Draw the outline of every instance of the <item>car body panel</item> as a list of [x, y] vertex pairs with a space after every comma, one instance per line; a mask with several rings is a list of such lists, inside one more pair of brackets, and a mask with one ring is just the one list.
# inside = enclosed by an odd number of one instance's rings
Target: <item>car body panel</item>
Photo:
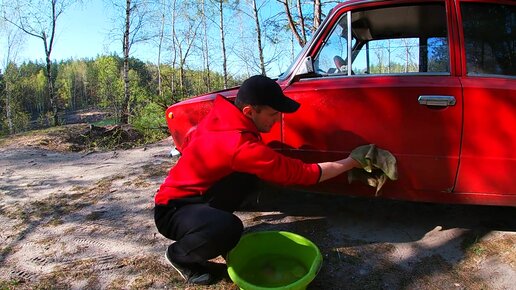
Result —
[[477, 78], [467, 77], [461, 80], [464, 90], [464, 113], [465, 117], [460, 168], [458, 174], [456, 191], [465, 192], [501, 193], [511, 195], [516, 195], [516, 181], [514, 177], [516, 170], [516, 136], [515, 132], [516, 120], [516, 79], [512, 80], [496, 78]]
[[[302, 157], [306, 151], [318, 152], [316, 160], [329, 160], [326, 155], [338, 153], [344, 158], [357, 146], [373, 143], [382, 148], [387, 148], [397, 157], [399, 178], [392, 190], [410, 189], [451, 192], [453, 188], [458, 164], [462, 121], [461, 87], [458, 79], [446, 77], [438, 79], [434, 77], [377, 77], [369, 76], [360, 78], [350, 78], [342, 77], [319, 79], [309, 79], [294, 83], [285, 90], [285, 94], [301, 103], [298, 113], [284, 116], [283, 127], [283, 142], [295, 150], [298, 157]], [[439, 109], [419, 104], [418, 97], [422, 95], [447, 95], [454, 96], [457, 102], [454, 106]], [[347, 183], [347, 176], [340, 176], [340, 189], [344, 190]]]

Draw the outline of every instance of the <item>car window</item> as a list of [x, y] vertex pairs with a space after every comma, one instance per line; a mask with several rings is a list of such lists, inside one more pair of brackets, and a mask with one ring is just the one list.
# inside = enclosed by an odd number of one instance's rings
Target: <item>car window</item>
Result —
[[516, 6], [495, 4], [473, 3], [462, 3], [461, 8], [464, 32], [467, 69], [468, 75], [480, 75], [487, 74], [516, 76]]
[[340, 18], [327, 39], [325, 41], [323, 46], [314, 62], [314, 67], [316, 68], [316, 72], [323, 74], [346, 73], [346, 60], [337, 58], [347, 57], [348, 43], [347, 37], [348, 33], [347, 14], [343, 14]]
[[[364, 10], [351, 11], [351, 25], [347, 21], [347, 14], [343, 15], [339, 20], [315, 59], [314, 65], [318, 74], [342, 74], [346, 75], [375, 74], [433, 73], [449, 74], [449, 51], [446, 21], [446, 14], [444, 4], [433, 4], [429, 5], [419, 5], [388, 7]], [[348, 52], [348, 27], [351, 27], [351, 53]], [[348, 55], [351, 57], [351, 71], [347, 71]]]

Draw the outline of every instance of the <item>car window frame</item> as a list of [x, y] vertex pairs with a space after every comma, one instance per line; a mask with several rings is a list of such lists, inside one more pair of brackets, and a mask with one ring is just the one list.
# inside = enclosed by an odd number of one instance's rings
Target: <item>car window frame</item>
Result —
[[312, 58], [316, 61], [328, 40], [333, 34], [337, 25], [343, 17], [347, 17], [347, 57], [344, 59], [347, 60], [347, 67], [352, 68], [352, 64], [360, 52], [354, 52], [353, 49], [358, 45], [358, 41], [353, 44], [353, 39], [351, 27], [352, 25], [352, 15], [358, 11], [363, 10], [385, 9], [392, 7], [399, 7], [420, 6], [432, 4], [435, 5], [441, 5], [444, 10], [445, 16], [444, 18], [446, 30], [448, 71], [434, 72], [416, 72], [400, 73], [378, 74], [353, 74], [351, 69], [347, 69], [347, 73], [328, 73], [320, 75], [317, 71], [313, 77], [327, 77], [350, 76], [358, 77], [365, 76], [369, 77], [380, 76], [430, 76], [434, 75], [439, 76], [451, 76], [453, 69], [453, 58], [451, 42], [453, 37], [448, 18], [449, 13], [447, 3], [446, 1], [410, 2], [406, 2], [384, 4], [375, 6], [362, 7], [353, 7], [349, 9], [345, 9], [342, 13], [338, 13], [334, 16], [337, 20], [332, 23], [333, 25], [329, 31], [324, 37], [322, 43]]
[[[332, 9], [314, 34], [312, 39], [302, 50], [298, 57], [293, 63], [290, 70], [286, 70], [279, 78], [283, 88], [294, 82], [314, 78], [331, 78], [348, 76], [348, 74], [319, 74], [314, 71], [307, 72], [303, 69], [307, 61], [311, 62], [313, 68], [313, 60], [322, 48], [326, 40], [334, 30], [334, 27], [344, 14], [363, 9], [373, 9], [400, 6], [409, 6], [431, 4], [442, 4], [445, 10], [446, 34], [448, 41], [448, 58], [449, 72], [423, 72], [395, 74], [396, 73], [388, 74], [388, 76], [454, 76], [461, 75], [460, 55], [458, 54], [459, 46], [458, 41], [457, 16], [454, 8], [455, 4], [447, 0], [406, 1], [404, 0], [393, 0], [388, 3], [381, 1], [369, 1], [354, 3], [341, 3]], [[387, 74], [366, 74], [354, 75], [349, 72], [353, 77], [372, 77], [387, 76]], [[349, 28], [347, 32], [351, 33]]]

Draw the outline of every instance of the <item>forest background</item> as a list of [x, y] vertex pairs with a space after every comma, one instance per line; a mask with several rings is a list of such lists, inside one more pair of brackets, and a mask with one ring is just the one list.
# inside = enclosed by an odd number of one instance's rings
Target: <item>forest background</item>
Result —
[[[0, 30], [2, 62], [0, 66], [0, 137], [40, 127], [55, 126], [65, 123], [63, 117], [67, 112], [88, 109], [99, 109], [109, 112], [112, 124], [130, 124], [149, 138], [162, 138], [167, 131], [164, 115], [165, 109], [172, 104], [191, 96], [235, 86], [251, 75], [260, 74], [276, 77], [282, 69], [286, 69], [296, 54], [316, 30], [327, 12], [335, 5], [335, 1], [265, 0], [198, 0], [194, 1], [172, 0], [102, 0], [112, 13], [112, 28], [107, 33], [106, 40], [116, 44], [117, 51], [99, 54], [93, 58], [54, 59], [52, 53], [61, 43], [55, 41], [56, 34], [68, 28], [61, 25], [63, 15], [80, 5], [89, 5], [89, 1], [71, 0], [15, 0], [0, 2]], [[45, 56], [45, 60], [18, 60], [28, 39], [38, 44]], [[141, 47], [156, 59], [138, 59], [133, 51]]]

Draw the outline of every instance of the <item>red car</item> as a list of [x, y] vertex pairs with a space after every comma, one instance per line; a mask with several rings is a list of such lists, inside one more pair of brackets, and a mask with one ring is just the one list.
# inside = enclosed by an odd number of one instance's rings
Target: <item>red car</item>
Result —
[[[387, 1], [351, 0], [338, 5], [329, 14], [312, 39], [302, 50], [292, 65], [277, 81], [287, 95], [302, 104], [296, 113], [283, 115], [282, 122], [263, 138], [269, 145], [285, 154], [310, 162], [333, 160], [347, 156], [352, 149], [365, 144], [374, 144], [393, 153], [398, 161], [398, 181], [387, 181], [381, 192], [380, 197], [415, 201], [516, 206], [516, 2], [512, 0], [395, 0]], [[216, 93], [234, 99], [238, 87], [200, 96], [172, 105], [166, 112], [168, 125], [176, 146], [180, 149], [185, 135], [210, 109]], [[346, 174], [321, 184], [308, 190], [360, 196], [375, 196], [375, 189], [359, 183], [349, 184]]]

